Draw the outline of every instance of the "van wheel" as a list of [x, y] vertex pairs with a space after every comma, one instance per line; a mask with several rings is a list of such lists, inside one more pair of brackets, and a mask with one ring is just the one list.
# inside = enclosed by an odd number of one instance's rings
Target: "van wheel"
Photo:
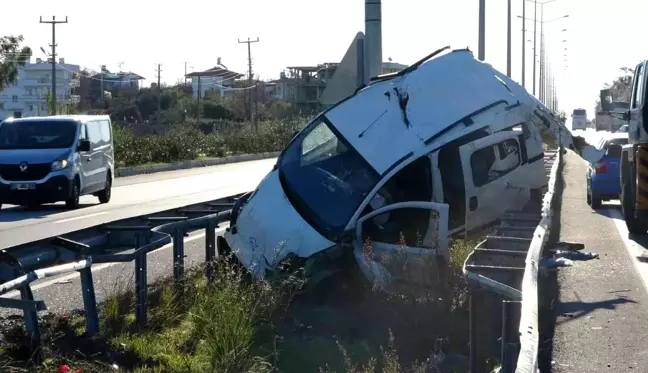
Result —
[[101, 204], [110, 202], [111, 196], [111, 184], [112, 178], [110, 173], [108, 173], [107, 178], [105, 185], [105, 189], [96, 194]]
[[634, 200], [631, 193], [632, 192], [630, 184], [624, 183], [621, 188], [621, 200], [622, 214], [626, 224], [629, 233], [634, 234], [645, 234], [648, 229], [645, 223], [637, 220], [634, 215]]
[[79, 207], [80, 193], [80, 183], [78, 179], [75, 179], [72, 187], [71, 194], [70, 198], [65, 201], [67, 207], [71, 209], [75, 209]]

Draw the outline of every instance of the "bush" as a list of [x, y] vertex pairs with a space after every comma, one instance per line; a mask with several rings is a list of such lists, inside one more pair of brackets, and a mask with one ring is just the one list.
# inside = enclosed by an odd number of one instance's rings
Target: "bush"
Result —
[[279, 151], [283, 149], [291, 139], [295, 131], [305, 124], [308, 120], [297, 120], [288, 122], [271, 121], [259, 122], [257, 132], [252, 130], [249, 123], [240, 123], [228, 121], [223, 121], [210, 125], [194, 123], [186, 123], [173, 125], [163, 134], [136, 136], [130, 127], [115, 125], [113, 129], [117, 167], [123, 167], [176, 162], [206, 158], [222, 157], [227, 154], [249, 154]]

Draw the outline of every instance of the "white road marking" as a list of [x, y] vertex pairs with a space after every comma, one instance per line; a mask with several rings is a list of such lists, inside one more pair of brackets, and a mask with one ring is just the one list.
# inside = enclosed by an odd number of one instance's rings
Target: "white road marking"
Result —
[[51, 222], [57, 224], [66, 223], [72, 221], [84, 219], [91, 217], [102, 215], [108, 213], [108, 211], [102, 211], [104, 212], [100, 212], [89, 214], [88, 214], [81, 216], [73, 217], [65, 219], [57, 220]]
[[[62, 282], [70, 281], [79, 278], [79, 273], [76, 272], [56, 278], [30, 287], [34, 291], [54, 285], [58, 285]], [[107, 263], [90, 267], [93, 274], [103, 269], [120, 264], [128, 264], [126, 263], [116, 262], [118, 263]], [[184, 240], [185, 244], [205, 237], [205, 233], [201, 232], [190, 236]], [[15, 298], [20, 296], [20, 291], [12, 291], [8, 293], [0, 295], [3, 298]], [[172, 247], [172, 244], [168, 244], [150, 252], [149, 255], [158, 251], [164, 250]], [[218, 235], [224, 231], [229, 224], [225, 224], [223, 227], [216, 229], [216, 235]]]
[[629, 238], [629, 233], [622, 215], [620, 211], [616, 209], [606, 209], [597, 211], [611, 218], [615, 224], [618, 231], [622, 239], [627, 252], [634, 265], [636, 271], [639, 275], [644, 285], [645, 290], [648, 292], [648, 264], [640, 261], [638, 258], [644, 256], [646, 249], [636, 242]]

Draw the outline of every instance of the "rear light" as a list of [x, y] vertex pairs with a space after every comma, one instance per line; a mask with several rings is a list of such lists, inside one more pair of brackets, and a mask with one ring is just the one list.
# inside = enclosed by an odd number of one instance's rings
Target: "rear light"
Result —
[[603, 160], [601, 160], [594, 165], [596, 174], [597, 173], [599, 173], [603, 174], [608, 172], [608, 167], [607, 162], [606, 162]]

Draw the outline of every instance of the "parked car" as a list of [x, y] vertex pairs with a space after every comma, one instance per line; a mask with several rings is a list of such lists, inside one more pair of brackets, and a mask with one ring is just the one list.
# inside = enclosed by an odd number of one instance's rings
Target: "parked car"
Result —
[[615, 133], [600, 140], [596, 149], [603, 156], [596, 162], [589, 165], [586, 172], [587, 202], [592, 208], [599, 208], [602, 201], [606, 201], [614, 199], [618, 199], [621, 191], [620, 180], [620, 171], [619, 167], [621, 154], [621, 147], [629, 142], [627, 133]]
[[627, 133], [628, 131], [629, 126], [626, 124], [624, 125], [623, 125], [615, 132], [618, 133]]
[[64, 201], [69, 208], [78, 208], [81, 195], [94, 194], [102, 204], [110, 201], [114, 167], [114, 153], [111, 122], [109, 116], [102, 115], [87, 116], [57, 116], [8, 119], [0, 123], [0, 207], [4, 204], [11, 204], [34, 207], [46, 203]]

